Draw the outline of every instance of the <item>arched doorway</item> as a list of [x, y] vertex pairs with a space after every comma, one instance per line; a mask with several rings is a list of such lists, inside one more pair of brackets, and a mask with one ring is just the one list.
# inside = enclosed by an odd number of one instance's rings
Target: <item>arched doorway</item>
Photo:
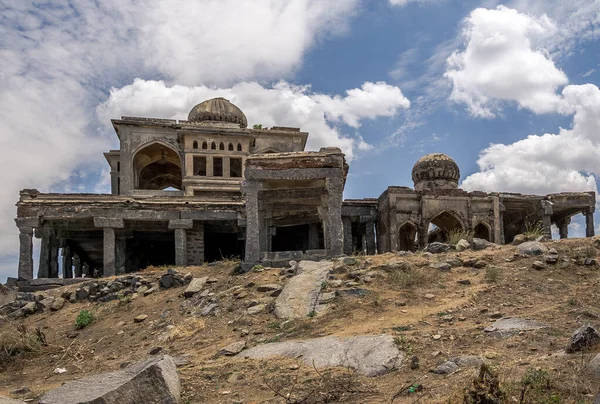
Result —
[[488, 240], [486, 241], [491, 241], [491, 233], [490, 228], [486, 223], [482, 222], [480, 222], [475, 226], [474, 231], [474, 235], [473, 233], [474, 238], [478, 238]]
[[133, 164], [135, 175], [135, 188], [146, 190], [163, 190], [168, 188], [172, 188], [178, 190], [182, 190], [182, 184], [181, 161], [178, 153], [165, 144], [159, 143], [153, 143], [137, 151], [133, 160]]
[[432, 228], [429, 230], [428, 237], [428, 243], [436, 241], [447, 241], [449, 236], [450, 232], [458, 230], [465, 230], [461, 222], [458, 218], [457, 215], [452, 212], [447, 211], [443, 211], [434, 217], [430, 222]]
[[406, 222], [399, 228], [398, 251], [416, 251], [416, 244], [417, 226], [410, 222]]

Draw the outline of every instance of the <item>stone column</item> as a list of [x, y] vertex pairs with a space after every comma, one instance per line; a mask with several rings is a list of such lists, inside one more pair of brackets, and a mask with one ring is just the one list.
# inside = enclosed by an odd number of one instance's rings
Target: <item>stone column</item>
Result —
[[58, 240], [54, 237], [52, 237], [50, 247], [50, 269], [49, 278], [58, 278], [59, 267], [58, 264], [58, 251], [59, 245]]
[[63, 278], [72, 278], [73, 276], [73, 266], [72, 253], [70, 247], [66, 246], [67, 247], [64, 247], [62, 251], [63, 259]]
[[19, 257], [18, 278], [30, 280], [33, 279], [33, 259], [32, 255], [33, 251], [33, 235], [34, 227], [39, 226], [39, 220], [36, 216], [35, 218], [17, 218], [15, 221], [19, 229], [19, 240], [20, 244]]
[[123, 234], [117, 234], [116, 237], [116, 242], [115, 249], [116, 247], [115, 264], [115, 274], [124, 274], [126, 271], [126, 243], [127, 241]]
[[389, 218], [390, 216], [389, 223], [389, 235], [388, 233], [389, 241], [389, 245], [390, 251], [398, 251], [399, 247], [398, 240], [399, 236], [399, 232], [397, 215], [397, 211], [395, 206], [390, 207]]
[[81, 278], [83, 273], [82, 270], [82, 264], [81, 260], [77, 254], [74, 254], [73, 258], [74, 274], [76, 278]]
[[343, 254], [343, 228], [341, 212], [343, 197], [343, 178], [326, 178], [326, 187], [328, 192], [327, 205], [327, 225], [328, 229], [327, 233], [328, 237], [328, 256], [333, 257], [339, 256]]
[[568, 226], [570, 223], [571, 219], [568, 217], [556, 221], [556, 225], [557, 225], [559, 231], [559, 235], [561, 239], [565, 239], [568, 238]]
[[505, 243], [504, 236], [504, 228], [503, 213], [505, 209], [504, 205], [501, 202], [499, 196], [495, 196], [493, 201], [494, 215], [493, 220], [494, 226], [494, 230], [493, 239], [495, 243], [501, 245]]
[[545, 235], [551, 238], [552, 234], [551, 233], [551, 216], [553, 213], [553, 209], [552, 205], [549, 201], [543, 200], [540, 201], [541, 205], [540, 214], [542, 217], [542, 221], [543, 231]]
[[177, 266], [187, 266], [187, 229], [193, 229], [193, 219], [171, 219], [168, 224], [169, 229], [174, 229], [175, 235], [175, 262]]
[[319, 231], [318, 224], [309, 224], [308, 245], [308, 249], [313, 250], [319, 249]]
[[222, 169], [223, 173], [223, 177], [227, 178], [231, 177], [230, 166], [230, 157], [223, 157], [222, 159], [223, 165]]
[[42, 230], [40, 248], [39, 266], [37, 278], [48, 278], [50, 271], [50, 249], [51, 243], [49, 231], [45, 230]]
[[376, 251], [375, 244], [375, 228], [374, 230], [375, 223], [370, 221], [366, 223], [366, 250], [368, 255], [375, 255]]
[[351, 255], [353, 252], [352, 226], [351, 217], [344, 217], [342, 218], [344, 233], [344, 255]]
[[423, 249], [427, 246], [428, 242], [428, 225], [425, 223], [421, 222], [417, 230], [417, 234], [418, 246], [419, 249]]
[[585, 212], [586, 222], [586, 237], [594, 237], [595, 233], [594, 224], [594, 219], [593, 215], [595, 210], [595, 208], [590, 208]]
[[242, 190], [246, 198], [245, 206], [246, 214], [246, 234], [245, 257], [245, 265], [253, 265], [259, 262], [260, 258], [261, 220], [259, 212], [259, 193], [261, 186], [260, 182], [252, 181], [245, 181], [242, 185]]
[[124, 221], [120, 218], [114, 218], [94, 217], [94, 226], [103, 228], [104, 233], [103, 252], [103, 277], [114, 276], [116, 273], [116, 242], [115, 229], [120, 229], [124, 228]]

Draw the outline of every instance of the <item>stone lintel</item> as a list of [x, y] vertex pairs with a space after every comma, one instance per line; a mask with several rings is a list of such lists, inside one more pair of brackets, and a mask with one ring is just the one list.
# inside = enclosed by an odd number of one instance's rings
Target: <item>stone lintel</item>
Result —
[[168, 228], [171, 229], [192, 229], [193, 227], [193, 219], [172, 219], [170, 220], [169, 221]]
[[99, 217], [95, 217], [94, 220], [94, 224], [96, 227], [105, 228], [124, 228], [124, 220], [121, 218], [113, 218]]
[[14, 219], [16, 224], [20, 229], [23, 228], [34, 228], [39, 227], [40, 223], [39, 217], [26, 217], [22, 218], [16, 218]]
[[291, 180], [314, 179], [337, 178], [342, 178], [344, 173], [342, 168], [306, 168], [275, 170], [266, 170], [247, 168], [245, 171], [245, 178], [248, 180], [290, 179]]
[[181, 219], [207, 220], [238, 220], [238, 211], [230, 211], [208, 210], [181, 210], [180, 215]]

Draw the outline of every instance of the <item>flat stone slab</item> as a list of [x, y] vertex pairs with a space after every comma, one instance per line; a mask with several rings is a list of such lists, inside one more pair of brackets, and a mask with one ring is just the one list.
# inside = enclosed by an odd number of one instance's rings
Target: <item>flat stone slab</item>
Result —
[[522, 331], [528, 331], [540, 329], [550, 327], [547, 325], [539, 322], [535, 320], [518, 318], [504, 318], [497, 320], [489, 327], [488, 327], [483, 331], [491, 333], [494, 335], [506, 336]]
[[197, 293], [201, 292], [206, 284], [208, 280], [208, 277], [203, 277], [199, 278], [193, 278], [190, 283], [186, 289], [183, 295], [187, 298], [191, 297]]
[[278, 356], [300, 359], [309, 366], [313, 365], [318, 368], [339, 367], [350, 367], [367, 376], [377, 376], [399, 368], [405, 356], [397, 347], [392, 336], [383, 334], [384, 335], [370, 335], [347, 337], [343, 338], [331, 336], [300, 341], [290, 341], [260, 345], [254, 347], [236, 356], [257, 359]]
[[311, 312], [315, 311], [322, 291], [322, 286], [327, 280], [329, 274], [333, 266], [332, 262], [326, 261], [321, 262], [307, 261], [302, 261], [298, 263], [298, 273], [289, 280], [275, 301], [275, 314], [277, 318], [283, 319], [306, 318]]
[[137, 363], [117, 372], [99, 374], [87, 377], [67, 383], [47, 393], [40, 399], [39, 404], [172, 404], [178, 404], [180, 400], [180, 384], [174, 360], [169, 355], [160, 357], [154, 357]]

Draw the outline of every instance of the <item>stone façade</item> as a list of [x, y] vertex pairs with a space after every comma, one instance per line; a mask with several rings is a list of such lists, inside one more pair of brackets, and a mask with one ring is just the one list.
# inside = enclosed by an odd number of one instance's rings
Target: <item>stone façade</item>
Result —
[[[315, 260], [360, 252], [366, 254], [421, 248], [455, 229], [470, 230], [478, 237], [501, 244], [508, 242], [530, 222], [541, 222], [547, 235], [553, 222], [558, 226], [561, 237], [566, 237], [570, 217], [578, 213], [586, 215], [586, 237], [594, 234], [593, 216], [596, 193], [564, 193], [542, 196], [501, 193], [466, 192], [458, 188], [459, 168], [450, 157], [438, 153], [425, 156], [416, 163], [412, 173], [414, 188], [389, 186], [378, 199], [344, 200], [342, 196], [348, 169], [343, 153], [338, 148], [323, 148], [317, 152], [304, 152], [308, 133], [289, 127], [247, 128], [247, 119], [239, 108], [223, 98], [215, 98], [196, 105], [185, 120], [126, 117], [112, 121], [121, 149], [104, 153], [111, 170], [111, 194], [52, 194], [24, 188], [17, 204], [16, 223], [20, 231], [19, 279], [34, 279], [32, 237], [42, 239], [37, 278], [110, 276], [139, 270], [149, 265], [196, 265], [235, 256], [242, 258], [245, 269], [255, 264], [284, 265], [290, 260]], [[430, 223], [438, 227], [438, 232], [429, 232]]]

